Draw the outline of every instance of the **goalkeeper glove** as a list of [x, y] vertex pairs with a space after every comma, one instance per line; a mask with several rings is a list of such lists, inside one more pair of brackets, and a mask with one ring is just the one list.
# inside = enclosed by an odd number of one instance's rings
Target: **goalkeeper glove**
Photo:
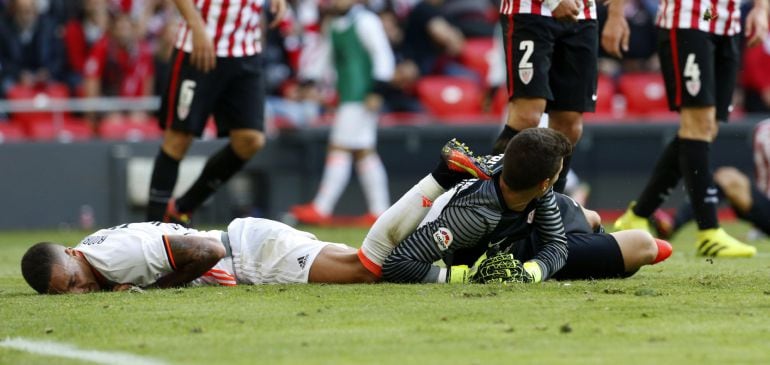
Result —
[[462, 284], [467, 283], [472, 275], [472, 270], [466, 265], [458, 265], [454, 266], [451, 266], [448, 272], [448, 276], [447, 281], [448, 283], [457, 284]]
[[515, 259], [512, 254], [499, 254], [484, 260], [479, 264], [475, 273], [470, 278], [470, 282], [479, 283], [513, 283], [511, 282], [524, 283], [534, 281], [532, 275], [522, 266], [521, 262]]

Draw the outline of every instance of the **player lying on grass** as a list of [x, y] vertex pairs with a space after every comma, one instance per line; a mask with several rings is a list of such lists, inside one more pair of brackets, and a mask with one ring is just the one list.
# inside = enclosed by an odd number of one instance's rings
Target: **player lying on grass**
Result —
[[[610, 234], [594, 232], [600, 221], [596, 212], [584, 212], [578, 205], [554, 192], [552, 187], [561, 171], [563, 157], [571, 153], [571, 144], [562, 134], [551, 129], [534, 128], [522, 131], [510, 140], [503, 155], [489, 158], [488, 162], [492, 170], [492, 179], [473, 181], [463, 185], [414, 232], [396, 246], [382, 267], [383, 280], [397, 282], [465, 282], [474, 271], [469, 266], [481, 255], [486, 253], [487, 257], [510, 255], [523, 262], [523, 270], [510, 270], [512, 277], [503, 277], [502, 281], [538, 282], [555, 276], [560, 270], [564, 272], [559, 277], [563, 279], [621, 277], [630, 275], [643, 265], [658, 262], [670, 255], [670, 245], [663, 241], [656, 241], [649, 233], [639, 230], [632, 230]], [[433, 264], [442, 259], [448, 268]], [[565, 234], [564, 220], [569, 223]], [[559, 203], [565, 210], [560, 215]]]
[[[99, 231], [87, 237], [75, 249], [43, 242], [30, 248], [22, 261], [22, 271], [27, 282], [37, 291], [43, 293], [79, 293], [100, 290], [123, 290], [135, 285], [142, 287], [171, 287], [189, 283], [230, 285], [243, 284], [311, 282], [343, 283], [376, 281], [379, 277], [374, 273], [395, 244], [404, 239], [425, 216], [434, 200], [446, 190], [438, 181], [452, 185], [468, 175], [449, 171], [448, 166], [458, 166], [483, 179], [488, 178], [486, 167], [473, 158], [462, 146], [450, 142], [443, 150], [444, 163], [410, 190], [376, 222], [368, 234], [360, 250], [333, 243], [319, 241], [312, 234], [299, 231], [277, 222], [261, 219], [237, 219], [228, 226], [227, 232], [217, 231], [202, 232], [176, 225], [159, 223], [132, 223]], [[510, 255], [501, 255], [482, 262], [474, 279], [479, 282], [520, 280], [523, 271], [520, 264]], [[655, 243], [649, 238], [646, 248], [651, 249]], [[637, 260], [639, 266], [651, 262]], [[641, 257], [647, 257], [644, 250], [640, 250]]]
[[[770, 235], [770, 198], [755, 185], [751, 181], [747, 176], [734, 167], [721, 167], [714, 172], [714, 181], [719, 191], [717, 195], [725, 197], [738, 218], [751, 223], [759, 230], [766, 235]], [[670, 237], [684, 225], [693, 219], [692, 206], [686, 203], [678, 210], [672, 227], [659, 227], [661, 236]]]
[[340, 244], [320, 241], [310, 233], [300, 231], [279, 222], [257, 218], [236, 219], [229, 224], [226, 231], [200, 231], [173, 224], [154, 222], [126, 224], [98, 231], [88, 236], [73, 248], [45, 242], [31, 246], [22, 259], [22, 274], [30, 286], [40, 293], [82, 293], [103, 290], [126, 290], [134, 286], [165, 288], [191, 284], [215, 284], [224, 285], [274, 283], [348, 283], [371, 282], [378, 280], [372, 268], [380, 265], [393, 246], [414, 230], [429, 210], [433, 200], [460, 181], [471, 176], [489, 180], [485, 165], [461, 144], [452, 139], [442, 150], [442, 160], [435, 170], [402, 196], [371, 228], [363, 244], [372, 257], [366, 257], [363, 251]]

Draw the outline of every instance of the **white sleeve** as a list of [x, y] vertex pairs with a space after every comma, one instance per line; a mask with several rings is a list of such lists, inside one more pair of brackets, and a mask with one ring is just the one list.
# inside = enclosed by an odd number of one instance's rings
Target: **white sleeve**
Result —
[[386, 35], [381, 21], [378, 16], [370, 12], [363, 12], [360, 17], [356, 22], [356, 31], [364, 47], [368, 52], [373, 65], [372, 76], [376, 81], [389, 82], [393, 79], [395, 68], [395, 58]]
[[164, 234], [159, 230], [155, 233], [135, 229], [125, 228], [126, 229], [101, 230], [83, 240], [75, 249], [81, 252], [92, 267], [97, 271], [107, 280], [117, 284], [128, 283], [140, 286], [147, 286], [153, 284], [158, 279], [173, 271], [170, 254], [164, 242]]

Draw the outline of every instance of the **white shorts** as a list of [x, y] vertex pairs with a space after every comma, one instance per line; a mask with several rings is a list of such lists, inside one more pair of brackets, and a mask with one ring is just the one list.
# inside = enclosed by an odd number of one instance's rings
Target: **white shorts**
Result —
[[227, 230], [232, 251], [232, 266], [239, 284], [301, 283], [307, 283], [310, 270], [312, 264], [322, 248], [333, 243], [318, 240], [313, 234], [295, 229], [285, 224], [271, 220], [255, 218], [234, 219], [228, 226]]
[[363, 103], [354, 103], [348, 102], [340, 105], [336, 114], [330, 137], [330, 144], [336, 146], [348, 149], [373, 149], [376, 145], [376, 140], [378, 116], [377, 114], [366, 109]]

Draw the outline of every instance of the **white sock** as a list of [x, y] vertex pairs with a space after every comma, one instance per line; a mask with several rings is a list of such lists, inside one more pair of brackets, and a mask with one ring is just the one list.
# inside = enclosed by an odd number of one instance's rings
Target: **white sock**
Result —
[[352, 156], [350, 152], [338, 150], [333, 150], [328, 153], [325, 164], [323, 176], [316, 196], [313, 203], [318, 212], [323, 215], [330, 215], [340, 196], [347, 186], [351, 174]]
[[377, 216], [383, 213], [390, 205], [389, 193], [387, 176], [385, 168], [378, 154], [374, 153], [367, 155], [356, 163], [356, 171], [368, 204], [369, 212]]
[[432, 176], [428, 175], [408, 191], [396, 202], [389, 208], [381, 214], [364, 239], [361, 250], [368, 260], [381, 267], [391, 250], [415, 230], [426, 214], [430, 211], [433, 201], [445, 191]]

